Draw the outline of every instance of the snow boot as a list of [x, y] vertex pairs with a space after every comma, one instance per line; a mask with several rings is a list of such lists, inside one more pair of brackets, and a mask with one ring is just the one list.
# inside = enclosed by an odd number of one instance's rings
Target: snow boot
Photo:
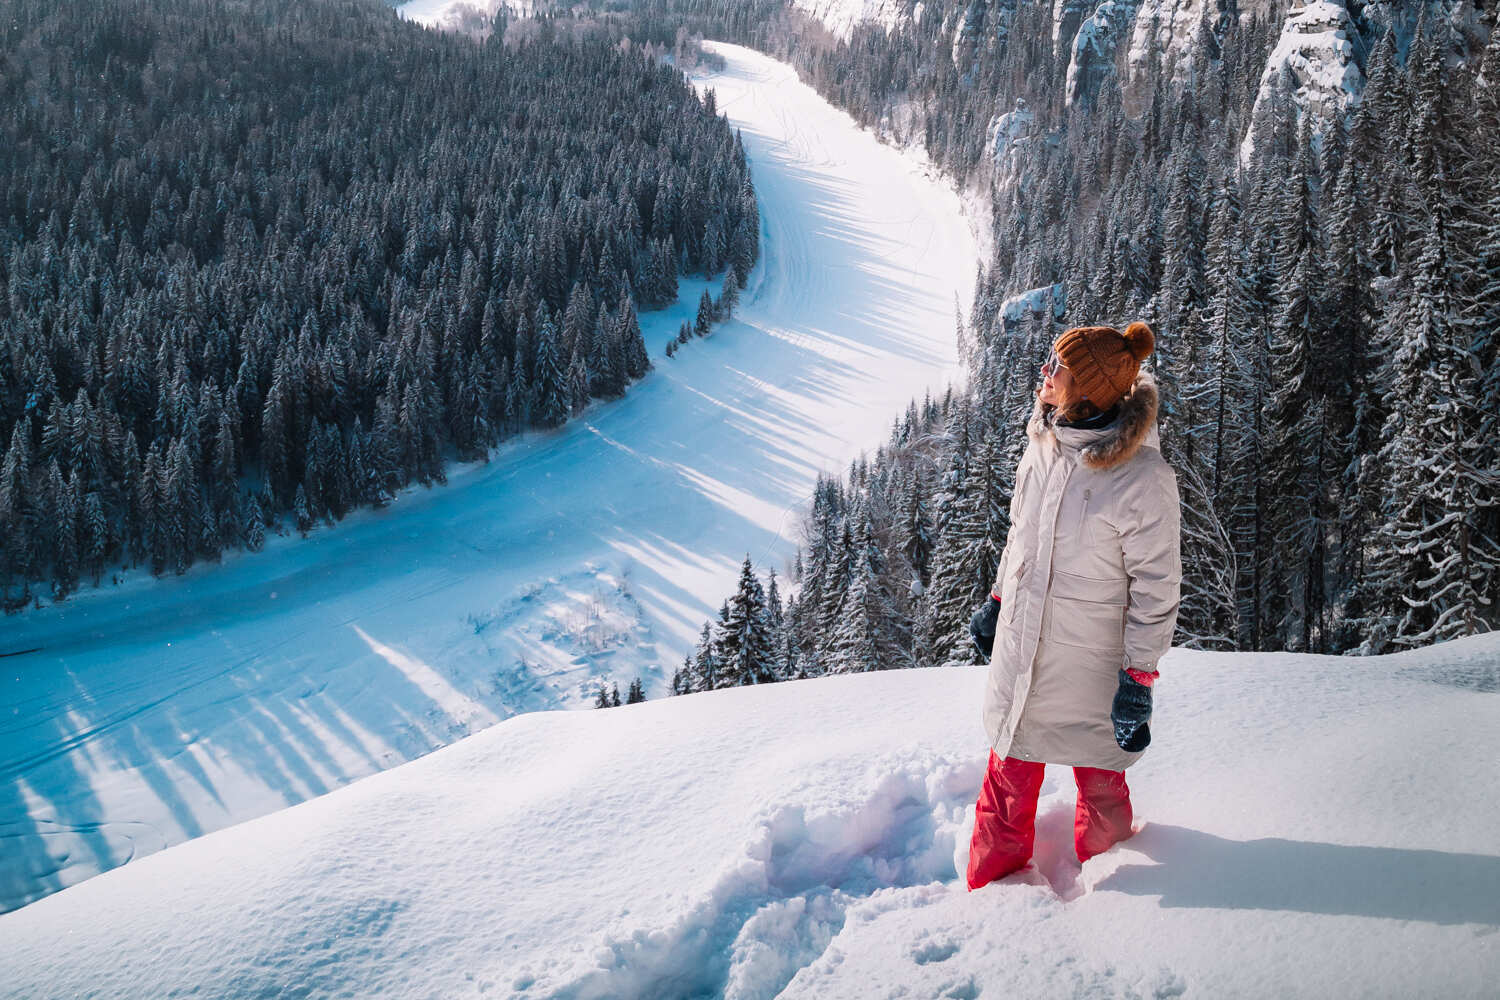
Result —
[[1025, 866], [1032, 854], [1037, 803], [1045, 768], [1043, 764], [1007, 757], [1002, 761], [991, 751], [987, 770], [977, 803], [967, 871], [968, 888], [973, 890], [1018, 871]]
[[1085, 767], [1074, 767], [1074, 775], [1078, 790], [1074, 829], [1076, 854], [1081, 863], [1132, 835], [1132, 808], [1124, 772]]

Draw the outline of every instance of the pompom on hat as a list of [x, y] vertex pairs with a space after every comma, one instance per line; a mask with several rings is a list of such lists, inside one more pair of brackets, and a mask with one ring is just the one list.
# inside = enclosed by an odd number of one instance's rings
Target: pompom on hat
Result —
[[1141, 362], [1154, 351], [1154, 333], [1145, 322], [1131, 322], [1124, 332], [1106, 326], [1073, 328], [1066, 331], [1055, 341], [1053, 348], [1064, 366], [1070, 371], [1078, 391], [1103, 412], [1121, 399], [1134, 385]]

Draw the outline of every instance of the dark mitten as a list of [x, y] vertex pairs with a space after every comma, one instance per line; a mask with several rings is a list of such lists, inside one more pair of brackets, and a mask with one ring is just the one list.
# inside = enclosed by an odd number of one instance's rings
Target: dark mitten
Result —
[[973, 641], [986, 663], [991, 658], [1001, 603], [992, 593], [971, 618], [969, 629]]
[[1150, 686], [1139, 683], [1122, 668], [1119, 672], [1119, 686], [1112, 702], [1111, 716], [1118, 745], [1127, 752], [1136, 752], [1146, 749], [1150, 742], [1149, 720], [1152, 708], [1152, 694]]

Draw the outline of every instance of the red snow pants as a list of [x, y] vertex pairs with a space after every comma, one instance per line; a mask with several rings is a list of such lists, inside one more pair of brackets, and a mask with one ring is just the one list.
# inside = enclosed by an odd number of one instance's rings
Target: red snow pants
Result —
[[[991, 750], [987, 772], [978, 798], [967, 873], [968, 886], [971, 891], [1023, 868], [1033, 853], [1036, 808], [1045, 768], [1044, 763], [1024, 761], [1009, 756], [1002, 761]], [[1131, 835], [1132, 811], [1124, 772], [1087, 767], [1073, 767], [1078, 793], [1074, 827], [1074, 846], [1079, 861], [1085, 861]]]

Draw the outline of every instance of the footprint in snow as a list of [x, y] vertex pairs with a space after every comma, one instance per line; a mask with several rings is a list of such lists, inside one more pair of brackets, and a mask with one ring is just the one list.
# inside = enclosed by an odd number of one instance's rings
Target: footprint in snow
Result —
[[952, 942], [927, 942], [914, 950], [912, 957], [916, 964], [923, 965], [944, 962], [953, 957], [960, 949], [960, 945]]

